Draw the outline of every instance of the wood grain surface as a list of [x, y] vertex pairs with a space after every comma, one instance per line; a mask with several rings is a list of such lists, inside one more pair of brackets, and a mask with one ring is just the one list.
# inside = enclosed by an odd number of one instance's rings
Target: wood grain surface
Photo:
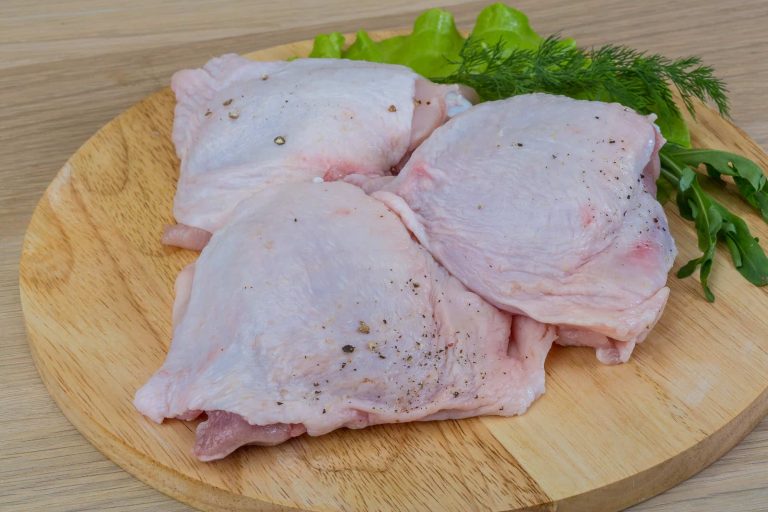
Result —
[[[140, 416], [131, 405], [133, 394], [163, 362], [169, 343], [174, 278], [197, 254], [163, 247], [158, 240], [163, 225], [173, 222], [171, 210], [179, 166], [170, 140], [174, 98], [166, 88], [119, 115], [79, 148], [51, 183], [35, 211], [25, 237], [20, 267], [21, 297], [32, 354], [44, 383], [66, 416], [97, 448], [137, 477], [177, 499], [206, 510], [365, 510], [410, 511], [521, 510], [532, 508], [599, 511], [620, 509], [661, 492], [709, 464], [751, 431], [768, 409], [768, 293], [743, 282], [726, 258], [716, 261], [711, 282], [720, 297], [716, 308], [703, 300], [695, 280], [671, 280], [672, 293], [665, 315], [628, 364], [615, 367], [600, 365], [590, 349], [554, 349], [547, 360], [548, 393], [521, 418], [493, 418], [383, 426], [353, 432], [341, 430], [319, 438], [303, 437], [276, 447], [242, 450], [223, 461], [207, 464], [195, 461], [190, 452], [194, 437], [192, 425], [171, 421], [159, 426]], [[724, 148], [749, 156], [768, 168], [768, 157], [738, 129], [712, 112], [702, 108], [692, 132], [695, 145]], [[698, 253], [694, 231], [673, 212], [669, 220], [680, 254], [677, 267]], [[257, 51], [253, 59], [276, 60], [309, 53], [310, 40]], [[768, 227], [733, 195], [723, 194], [723, 200], [752, 222], [755, 235], [768, 239]]]
[[[67, 157], [104, 122], [149, 92], [165, 84], [173, 69], [202, 63], [212, 55], [226, 51], [246, 51], [304, 37], [333, 28], [344, 30], [404, 25], [429, 2], [391, 2], [382, 7], [378, 2], [339, 2], [305, 10], [300, 2], [254, 6], [252, 2], [165, 2], [161, 10], [152, 3], [138, 1], [125, 6], [112, 2], [5, 2], [0, 7], [0, 98], [4, 99], [0, 113], [0, 210], [3, 216], [0, 228], [0, 333], [3, 345], [0, 354], [0, 405], [5, 413], [0, 423], [0, 504], [3, 510], [188, 510], [136, 481], [102, 457], [74, 431], [48, 397], [35, 374], [25, 340], [18, 302], [17, 265], [22, 235], [36, 201]], [[541, 2], [517, 2], [530, 15], [535, 27], [543, 32], [561, 31], [586, 44], [614, 41], [675, 55], [698, 53], [715, 66], [731, 85], [736, 121], [764, 146], [768, 140], [768, 108], [763, 101], [768, 81], [768, 38], [763, 28], [768, 15], [766, 2], [679, 2], [672, 5], [661, 2]], [[768, 501], [768, 429], [765, 423], [717, 464], [676, 488], [636, 508], [642, 510], [766, 510]], [[454, 9], [460, 22], [470, 20], [483, 3], [459, 3]], [[51, 259], [52, 268], [67, 264]]]

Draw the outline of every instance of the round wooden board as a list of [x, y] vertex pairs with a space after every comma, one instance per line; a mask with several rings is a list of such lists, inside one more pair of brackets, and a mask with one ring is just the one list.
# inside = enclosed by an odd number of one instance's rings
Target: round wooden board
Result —
[[[626, 365], [610, 367], [599, 364], [590, 350], [554, 348], [547, 362], [547, 393], [523, 416], [378, 426], [362, 430], [341, 430], [319, 438], [302, 437], [276, 447], [243, 449], [222, 461], [202, 464], [190, 455], [195, 426], [176, 420], [158, 426], [137, 413], [131, 403], [134, 393], [162, 363], [170, 341], [174, 276], [196, 256], [192, 252], [165, 248], [158, 242], [163, 225], [172, 221], [171, 206], [179, 167], [170, 138], [174, 100], [167, 88], [151, 96], [110, 122], [79, 149], [54, 179], [36, 209], [26, 235], [21, 262], [21, 296], [32, 353], [44, 383], [66, 416], [98, 449], [135, 476], [171, 496], [204, 510], [556, 510], [618, 510], [661, 492], [710, 464], [745, 436], [768, 411], [768, 303], [765, 290], [751, 286], [739, 276], [723, 251], [719, 251], [711, 282], [718, 299], [714, 305], [704, 301], [697, 281], [670, 278], [671, 297], [662, 320]], [[696, 145], [729, 149], [747, 155], [768, 168], [768, 156], [740, 130], [704, 108], [692, 128]], [[669, 207], [667, 212], [680, 251], [677, 267], [697, 253], [694, 231]], [[274, 60], [308, 53], [309, 41], [257, 51], [252, 58]], [[747, 219], [757, 237], [768, 240], [766, 225], [731, 195], [722, 199]]]

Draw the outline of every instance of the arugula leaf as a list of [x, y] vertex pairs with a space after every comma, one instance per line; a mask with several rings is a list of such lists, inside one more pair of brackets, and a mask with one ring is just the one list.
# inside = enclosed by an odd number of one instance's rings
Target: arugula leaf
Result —
[[665, 205], [668, 201], [676, 196], [676, 186], [662, 176], [657, 180], [656, 184], [657, 190], [656, 199], [660, 204]]
[[759, 166], [754, 162], [742, 156], [730, 152], [708, 149], [692, 149], [684, 148], [674, 144], [668, 143], [661, 151], [680, 164], [690, 166], [694, 168], [704, 164], [710, 177], [719, 181], [723, 175], [732, 176], [740, 194], [750, 205], [758, 210], [765, 221], [768, 222], [768, 180]]
[[700, 266], [700, 279], [707, 301], [714, 302], [714, 295], [708, 285], [708, 278], [711, 272], [717, 240], [717, 236], [722, 226], [722, 217], [709, 198], [701, 188], [696, 175], [690, 168], [685, 168], [679, 181], [678, 186], [677, 202], [681, 215], [688, 220], [694, 221], [698, 237], [698, 245], [703, 254], [685, 264], [677, 273], [677, 277], [682, 278], [690, 276]]
[[759, 244], [759, 240], [752, 235], [745, 221], [736, 215], [728, 211], [723, 205], [714, 202], [724, 220], [724, 224], [721, 233], [731, 254], [734, 264], [743, 277], [756, 286], [763, 286], [768, 285], [768, 258]]
[[698, 180], [699, 176], [689, 167], [684, 167], [678, 182], [677, 203], [681, 216], [694, 222], [697, 232], [699, 249], [703, 252], [701, 256], [691, 260], [678, 270], [677, 277], [684, 278], [690, 276], [699, 267], [700, 280], [707, 300], [713, 302], [715, 297], [708, 284], [708, 279], [712, 269], [717, 241], [721, 240], [725, 242], [735, 266], [742, 276], [754, 285], [761, 286], [768, 284], [768, 258], [744, 221], [710, 196], [703, 190]]

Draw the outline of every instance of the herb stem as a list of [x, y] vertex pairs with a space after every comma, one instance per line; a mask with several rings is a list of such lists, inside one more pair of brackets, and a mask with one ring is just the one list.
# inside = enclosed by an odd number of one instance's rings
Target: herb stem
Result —
[[678, 183], [680, 178], [683, 174], [683, 169], [668, 155], [662, 150], [659, 155], [662, 166], [661, 170], [663, 175], [666, 170], [666, 173], [670, 175], [669, 177], [675, 178], [673, 182], [674, 184]]
[[661, 176], [672, 184], [677, 188], [679, 184], [679, 179], [673, 172], [666, 168], [662, 167], [660, 172]]

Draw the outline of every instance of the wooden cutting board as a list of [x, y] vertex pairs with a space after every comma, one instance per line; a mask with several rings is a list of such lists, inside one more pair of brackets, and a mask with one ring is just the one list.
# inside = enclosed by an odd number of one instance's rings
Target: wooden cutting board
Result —
[[[444, 510], [618, 510], [661, 492], [713, 462], [746, 435], [768, 411], [768, 293], [743, 281], [720, 249], [711, 280], [718, 302], [705, 303], [696, 280], [670, 278], [671, 297], [663, 318], [628, 364], [611, 367], [598, 364], [591, 349], [555, 348], [547, 360], [547, 392], [524, 416], [378, 426], [362, 430], [341, 430], [319, 438], [302, 437], [273, 448], [246, 448], [219, 462], [201, 464], [190, 455], [195, 425], [173, 420], [159, 426], [138, 415], [131, 403], [134, 393], [162, 363], [170, 341], [174, 278], [180, 269], [195, 258], [195, 253], [163, 247], [158, 241], [164, 224], [172, 222], [171, 206], [179, 167], [170, 138], [175, 99], [168, 88], [151, 96], [108, 123], [69, 159], [37, 206], [26, 235], [20, 268], [21, 297], [33, 356], [44, 383], [68, 419], [102, 452], [141, 480], [174, 497], [204, 510]], [[692, 128], [695, 145], [727, 149], [750, 156], [768, 169], [768, 156], [740, 130], [704, 108]], [[669, 207], [670, 224], [680, 252], [676, 268], [697, 254], [694, 230]], [[254, 59], [272, 60], [307, 54], [312, 43], [302, 42], [254, 52]], [[756, 236], [768, 241], [768, 227], [733, 195], [722, 194], [723, 201], [747, 219]]]

